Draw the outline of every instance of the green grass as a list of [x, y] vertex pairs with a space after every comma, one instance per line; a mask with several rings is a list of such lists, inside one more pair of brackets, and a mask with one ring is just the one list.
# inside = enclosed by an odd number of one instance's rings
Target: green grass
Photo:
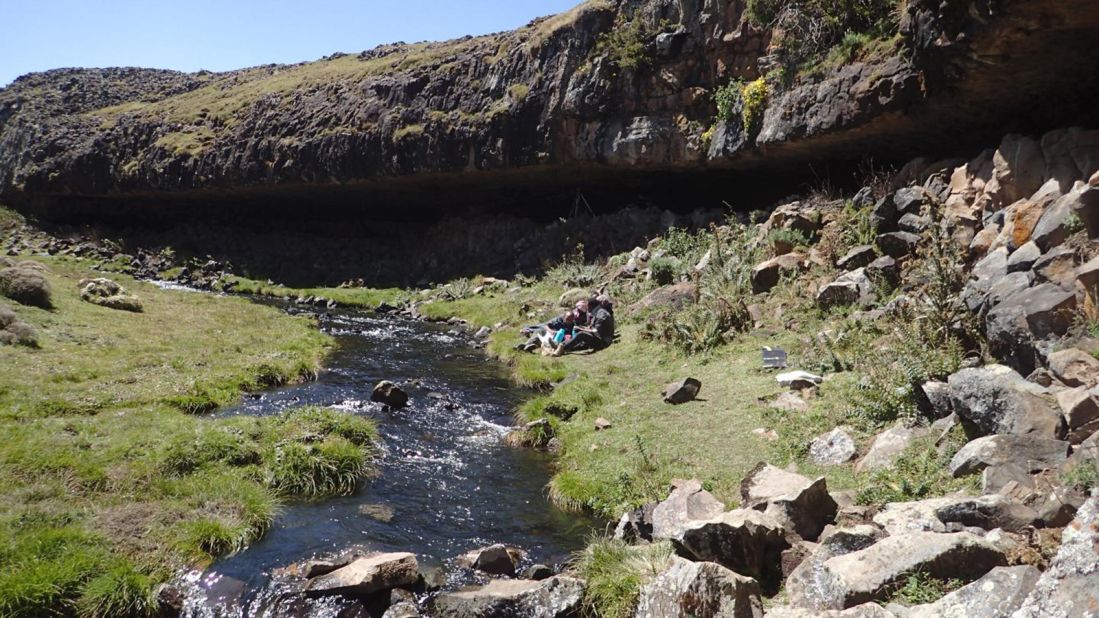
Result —
[[583, 604], [587, 614], [604, 618], [627, 618], [633, 614], [642, 585], [665, 568], [673, 553], [671, 545], [665, 542], [646, 545], [632, 546], [615, 539], [596, 537], [591, 540], [586, 548], [577, 554], [573, 566], [586, 581]]
[[396, 304], [404, 298], [405, 292], [396, 288], [377, 289], [373, 288], [349, 288], [327, 287], [297, 288], [257, 281], [243, 277], [231, 276], [226, 279], [226, 283], [232, 283], [234, 292], [244, 294], [281, 298], [323, 297], [336, 302], [341, 306], [367, 308], [374, 309], [383, 303]]
[[[78, 300], [77, 280], [93, 275], [75, 260], [42, 258], [51, 268], [55, 308], [49, 311], [15, 304], [15, 313], [38, 330], [41, 349], [0, 346], [0, 426], [5, 444], [0, 451], [0, 616], [148, 616], [152, 610], [151, 589], [185, 565], [203, 566], [219, 554], [240, 549], [267, 531], [284, 501], [349, 492], [367, 471], [376, 434], [371, 422], [339, 411], [306, 409], [268, 418], [202, 419], [189, 414], [237, 401], [242, 392], [313, 376], [329, 343], [311, 322], [243, 299], [165, 290], [118, 275], [116, 279], [143, 299], [144, 313], [116, 311]], [[290, 450], [298, 456], [290, 466], [282, 454]]]

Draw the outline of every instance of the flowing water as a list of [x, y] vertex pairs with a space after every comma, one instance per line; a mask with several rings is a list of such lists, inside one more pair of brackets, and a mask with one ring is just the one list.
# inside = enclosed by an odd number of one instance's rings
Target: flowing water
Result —
[[[528, 561], [556, 565], [581, 545], [595, 522], [556, 510], [545, 498], [549, 459], [543, 453], [509, 447], [502, 442], [523, 392], [508, 384], [503, 368], [474, 347], [469, 336], [441, 325], [391, 319], [360, 312], [338, 311], [321, 317], [321, 325], [338, 343], [317, 381], [266, 392], [218, 415], [273, 415], [301, 405], [324, 405], [376, 419], [383, 442], [376, 478], [365, 481], [353, 495], [287, 506], [261, 541], [218, 562], [205, 572], [188, 574], [184, 583], [187, 616], [357, 616], [361, 610], [351, 601], [337, 598], [304, 600], [293, 582], [275, 575], [275, 570], [315, 556], [331, 555], [353, 546], [382, 551], [415, 552], [422, 568], [437, 566], [456, 573], [449, 561], [463, 552], [495, 543], [515, 545], [529, 552]], [[390, 411], [369, 400], [373, 385], [384, 378], [399, 383], [410, 395], [409, 407]]]

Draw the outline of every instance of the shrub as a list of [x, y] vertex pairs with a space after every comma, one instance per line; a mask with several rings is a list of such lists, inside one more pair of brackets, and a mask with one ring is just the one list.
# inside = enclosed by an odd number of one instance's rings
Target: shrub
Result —
[[8, 307], [0, 306], [0, 345], [21, 345], [34, 348], [38, 346], [36, 330], [28, 324], [19, 320], [14, 312]]
[[632, 615], [642, 586], [647, 580], [660, 573], [667, 565], [673, 553], [671, 546], [666, 541], [647, 545], [631, 546], [618, 539], [597, 537], [590, 540], [586, 548], [574, 557], [574, 566], [587, 584], [584, 594], [584, 606], [589, 615], [601, 616], [605, 618], [625, 618]]
[[769, 87], [766, 80], [762, 77], [743, 86], [741, 96], [743, 104], [742, 119], [744, 129], [747, 134], [752, 135], [758, 133], [769, 96]]
[[652, 260], [649, 265], [653, 281], [659, 285], [667, 285], [673, 283], [678, 272], [679, 266], [678, 260], [665, 256], [661, 256]]
[[582, 244], [578, 244], [572, 255], [563, 256], [560, 263], [548, 270], [545, 279], [566, 288], [587, 288], [595, 285], [601, 277], [602, 271], [599, 265], [586, 263], [584, 255], [584, 248]]
[[743, 87], [743, 82], [739, 80], [733, 80], [725, 85], [717, 88], [714, 95], [714, 101], [717, 108], [717, 119], [723, 121], [729, 121], [738, 110], [741, 104], [741, 94]]
[[1062, 474], [1062, 481], [1065, 486], [1072, 487], [1084, 492], [1089, 492], [1094, 489], [1099, 488], [1099, 469], [1093, 461], [1086, 461], [1072, 467], [1072, 468]]
[[0, 271], [0, 294], [22, 304], [48, 309], [52, 308], [52, 291], [49, 282], [43, 275], [39, 267], [32, 266], [33, 262], [24, 262]]
[[623, 22], [619, 21], [610, 31], [600, 34], [595, 49], [596, 54], [605, 54], [610, 62], [619, 69], [629, 71], [635, 71], [649, 63], [649, 59], [645, 46], [645, 41], [649, 36], [649, 32], [640, 19], [634, 19]]

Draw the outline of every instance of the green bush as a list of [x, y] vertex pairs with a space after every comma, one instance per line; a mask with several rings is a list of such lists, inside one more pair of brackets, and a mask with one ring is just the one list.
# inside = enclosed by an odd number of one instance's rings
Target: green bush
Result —
[[652, 280], [659, 285], [667, 285], [673, 283], [677, 276], [679, 269], [679, 263], [676, 259], [665, 256], [660, 256], [650, 261], [649, 266], [652, 276]]
[[1062, 482], [1065, 486], [1072, 487], [1084, 492], [1089, 492], [1094, 489], [1099, 488], [1099, 469], [1093, 461], [1085, 461], [1074, 466], [1062, 474]]
[[717, 87], [714, 96], [714, 101], [717, 108], [717, 119], [723, 121], [730, 121], [741, 102], [741, 94], [743, 87], [743, 82], [739, 80], [732, 80], [724, 86]]
[[763, 118], [763, 114], [766, 108], [769, 95], [769, 87], [767, 81], [762, 77], [744, 85], [741, 94], [743, 103], [742, 118], [744, 130], [750, 135], [755, 135], [758, 131]]
[[587, 263], [585, 259], [584, 248], [582, 244], [578, 244], [573, 253], [562, 257], [561, 261], [555, 266], [547, 270], [545, 279], [565, 288], [588, 288], [594, 286], [600, 279], [603, 271], [599, 265]]
[[646, 41], [651, 34], [639, 18], [624, 21], [620, 20], [612, 29], [599, 35], [595, 49], [596, 54], [605, 54], [613, 65], [620, 70], [635, 71], [647, 65], [650, 61], [646, 49]]

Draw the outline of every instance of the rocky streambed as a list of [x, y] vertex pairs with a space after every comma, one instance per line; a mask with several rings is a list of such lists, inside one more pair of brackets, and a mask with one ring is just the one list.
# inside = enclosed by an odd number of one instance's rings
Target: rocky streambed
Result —
[[[385, 318], [366, 312], [338, 311], [321, 316], [321, 327], [338, 341], [319, 380], [257, 395], [217, 415], [271, 415], [304, 405], [331, 406], [376, 419], [383, 442], [377, 475], [348, 496], [287, 506], [262, 541], [211, 566], [207, 571], [187, 574], [181, 585], [184, 617], [263, 616], [368, 616], [368, 607], [351, 596], [304, 594], [307, 581], [302, 565], [312, 559], [321, 559], [306, 569], [324, 570], [323, 561], [381, 552], [407, 552], [414, 554], [424, 578], [410, 588], [418, 590], [421, 605], [435, 592], [487, 579], [461, 561], [461, 554], [498, 543], [522, 550], [511, 555], [518, 573], [537, 563], [557, 566], [583, 544], [594, 523], [591, 519], [559, 511], [544, 497], [549, 461], [544, 453], [507, 447], [501, 439], [509, 430], [512, 409], [524, 394], [510, 385], [500, 364], [488, 361], [470, 336], [450, 326]], [[409, 406], [397, 410], [370, 401], [372, 389], [382, 378], [396, 382], [410, 395]]]

